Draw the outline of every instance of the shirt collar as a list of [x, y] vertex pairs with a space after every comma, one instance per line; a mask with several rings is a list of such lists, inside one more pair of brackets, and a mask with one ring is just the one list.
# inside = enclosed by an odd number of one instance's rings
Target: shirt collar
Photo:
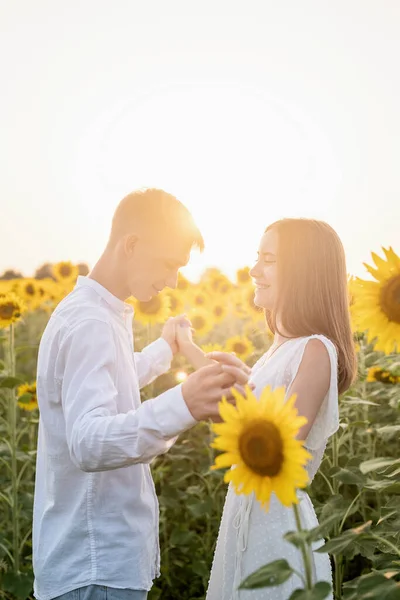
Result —
[[81, 287], [86, 286], [92, 288], [99, 295], [110, 305], [112, 309], [119, 313], [125, 314], [129, 313], [133, 314], [133, 307], [121, 300], [115, 296], [107, 289], [103, 286], [97, 281], [93, 279], [86, 276], [78, 276], [76, 284], [77, 287]]

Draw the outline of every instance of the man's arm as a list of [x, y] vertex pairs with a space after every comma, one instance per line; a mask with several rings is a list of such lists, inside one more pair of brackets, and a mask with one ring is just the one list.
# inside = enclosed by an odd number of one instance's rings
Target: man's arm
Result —
[[66, 424], [66, 437], [72, 461], [81, 470], [90, 472], [115, 469], [138, 463], [149, 463], [154, 457], [167, 451], [173, 444], [178, 434], [194, 425], [197, 421], [190, 412], [183, 398], [180, 385], [171, 389], [156, 398], [143, 402], [139, 408], [123, 413], [118, 413], [117, 403], [115, 346], [111, 326], [107, 323], [93, 318], [83, 322], [74, 328], [62, 343], [59, 356], [63, 367], [62, 392], [62, 403]]
[[170, 344], [163, 338], [161, 337], [148, 345], [140, 352], [134, 352], [135, 367], [136, 369], [140, 389], [152, 382], [156, 378], [170, 369], [170, 368], [173, 355]]
[[177, 330], [180, 324], [190, 325], [190, 323], [183, 314], [179, 316], [170, 318], [166, 322], [161, 333], [161, 337], [147, 346], [140, 352], [134, 352], [135, 363], [140, 389], [152, 382], [156, 378], [170, 369], [171, 363], [173, 356], [178, 350], [178, 345], [176, 340]]

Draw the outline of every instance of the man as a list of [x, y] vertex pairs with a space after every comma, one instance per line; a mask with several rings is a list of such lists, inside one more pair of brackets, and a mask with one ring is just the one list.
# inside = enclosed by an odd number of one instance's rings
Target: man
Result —
[[144, 302], [166, 287], [175, 287], [179, 268], [187, 263], [193, 246], [203, 249], [203, 239], [188, 210], [174, 197], [161, 190], [151, 189], [130, 194], [122, 200], [114, 214], [110, 237], [104, 252], [88, 277], [79, 277], [75, 289], [57, 306], [49, 321], [39, 347], [37, 384], [40, 414], [33, 528], [33, 561], [35, 576], [34, 592], [37, 600], [49, 600], [61, 596], [66, 600], [144, 600], [155, 576], [159, 576], [158, 504], [149, 464], [154, 457], [168, 451], [179, 434], [203, 419], [217, 418], [219, 401], [224, 394], [230, 396], [230, 385], [247, 383], [247, 373], [237, 367], [226, 374], [218, 363], [206, 366], [189, 376], [185, 383], [141, 404], [139, 389], [169, 368], [173, 354], [178, 351], [177, 328], [185, 323], [183, 318], [169, 319], [163, 329], [161, 338], [139, 353], [133, 353], [132, 308], [123, 301], [131, 295]]

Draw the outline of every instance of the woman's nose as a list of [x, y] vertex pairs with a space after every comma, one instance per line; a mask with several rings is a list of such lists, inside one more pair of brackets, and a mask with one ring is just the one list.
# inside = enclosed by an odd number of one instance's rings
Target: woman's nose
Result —
[[254, 278], [255, 277], [257, 276], [257, 269], [258, 263], [256, 263], [250, 270], [249, 272], [250, 276]]

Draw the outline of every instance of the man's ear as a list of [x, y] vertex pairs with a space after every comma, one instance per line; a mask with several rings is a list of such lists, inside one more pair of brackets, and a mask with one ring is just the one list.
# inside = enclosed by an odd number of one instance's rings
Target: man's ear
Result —
[[128, 258], [132, 257], [133, 254], [138, 241], [138, 236], [135, 234], [130, 234], [125, 236], [124, 241], [124, 249], [125, 253]]

